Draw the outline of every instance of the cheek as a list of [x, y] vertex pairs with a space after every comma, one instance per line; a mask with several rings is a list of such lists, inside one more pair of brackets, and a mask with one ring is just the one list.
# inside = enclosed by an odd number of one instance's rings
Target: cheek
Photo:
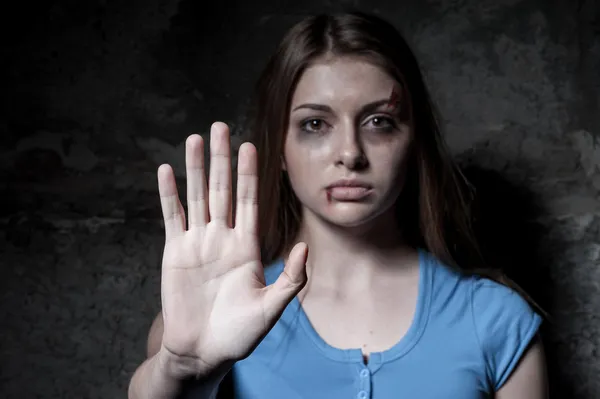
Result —
[[291, 137], [287, 139], [284, 147], [285, 165], [286, 169], [290, 175], [300, 175], [308, 173], [309, 170], [322, 169], [322, 164], [330, 157], [332, 146], [324, 137], [310, 136], [308, 137]]
[[324, 140], [319, 144], [319, 140], [300, 140], [292, 138], [286, 142], [284, 150], [285, 162], [285, 167], [289, 182], [294, 193], [301, 203], [306, 204], [312, 203], [319, 194], [320, 189], [323, 184], [323, 173], [326, 168], [331, 152], [331, 146], [327, 144]]
[[[411, 141], [407, 138], [399, 141], [388, 143], [388, 146], [380, 146], [371, 155], [372, 164], [378, 175], [389, 175], [391, 180], [395, 180], [396, 175], [404, 175], [406, 170], [412, 149]], [[391, 173], [389, 171], [397, 171], [397, 174]]]

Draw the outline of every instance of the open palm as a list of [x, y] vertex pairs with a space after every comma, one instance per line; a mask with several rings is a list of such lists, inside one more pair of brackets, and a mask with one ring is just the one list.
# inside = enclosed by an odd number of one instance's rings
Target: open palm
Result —
[[199, 367], [215, 368], [225, 363], [238, 360], [248, 356], [273, 326], [287, 305], [306, 283], [305, 265], [307, 253], [306, 244], [297, 244], [290, 254], [284, 272], [272, 286], [266, 286], [258, 239], [258, 198], [257, 154], [253, 144], [245, 143], [239, 149], [235, 223], [232, 223], [232, 186], [229, 129], [225, 124], [217, 122], [212, 125], [210, 145], [210, 174], [207, 188], [204, 166], [204, 150], [201, 135], [191, 135], [186, 142], [186, 162], [188, 217], [186, 230], [186, 216], [179, 198], [172, 168], [168, 165], [161, 165], [158, 171], [158, 179], [166, 236], [162, 267], [161, 299], [164, 323], [163, 348], [177, 356], [195, 359]]

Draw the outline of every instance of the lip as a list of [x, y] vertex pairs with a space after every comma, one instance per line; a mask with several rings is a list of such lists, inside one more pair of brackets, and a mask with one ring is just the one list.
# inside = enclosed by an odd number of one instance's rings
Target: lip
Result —
[[372, 187], [371, 185], [363, 181], [355, 179], [342, 179], [333, 183], [326, 187], [327, 189], [338, 188], [342, 187], [343, 188], [358, 188], [371, 189]]
[[354, 179], [342, 179], [331, 184], [326, 188], [329, 201], [334, 200], [338, 202], [354, 202], [363, 200], [372, 193], [372, 186], [366, 182]]

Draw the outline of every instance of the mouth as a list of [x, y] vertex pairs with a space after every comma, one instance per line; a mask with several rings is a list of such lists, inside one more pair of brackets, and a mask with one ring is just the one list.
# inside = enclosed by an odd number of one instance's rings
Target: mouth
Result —
[[326, 187], [328, 199], [340, 202], [349, 201], [361, 201], [368, 197], [373, 192], [373, 187], [368, 183], [356, 180], [340, 180]]

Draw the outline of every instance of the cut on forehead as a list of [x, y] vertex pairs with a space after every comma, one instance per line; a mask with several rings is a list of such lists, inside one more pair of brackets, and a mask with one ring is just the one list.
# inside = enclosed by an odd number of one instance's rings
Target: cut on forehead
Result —
[[399, 105], [401, 93], [400, 88], [397, 87], [397, 85], [394, 85], [387, 103], [387, 108], [391, 109], [395, 109]]

